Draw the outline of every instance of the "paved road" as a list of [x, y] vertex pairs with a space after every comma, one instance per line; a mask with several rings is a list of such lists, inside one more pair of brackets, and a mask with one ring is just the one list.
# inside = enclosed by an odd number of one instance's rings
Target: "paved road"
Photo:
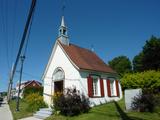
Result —
[[9, 108], [9, 106], [6, 101], [6, 98], [1, 105], [0, 108], [0, 120], [13, 120], [12, 114]]

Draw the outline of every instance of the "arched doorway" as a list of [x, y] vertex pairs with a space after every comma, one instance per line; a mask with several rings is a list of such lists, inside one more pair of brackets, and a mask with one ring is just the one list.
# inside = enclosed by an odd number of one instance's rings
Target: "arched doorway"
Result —
[[58, 67], [59, 68], [56, 68], [53, 74], [54, 90], [54, 92], [63, 92], [64, 84], [65, 75], [63, 69]]

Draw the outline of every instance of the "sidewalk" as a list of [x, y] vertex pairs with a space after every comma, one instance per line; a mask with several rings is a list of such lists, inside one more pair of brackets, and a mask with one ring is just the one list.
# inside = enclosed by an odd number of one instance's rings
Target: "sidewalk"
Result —
[[[39, 119], [34, 117], [26, 117], [28, 118], [18, 119], [21, 120], [41, 120], [43, 119]], [[0, 118], [0, 120], [1, 120], [1, 119]]]
[[7, 101], [5, 98], [4, 100], [0, 107], [0, 120], [13, 120], [12, 114], [9, 108], [9, 104], [8, 106]]

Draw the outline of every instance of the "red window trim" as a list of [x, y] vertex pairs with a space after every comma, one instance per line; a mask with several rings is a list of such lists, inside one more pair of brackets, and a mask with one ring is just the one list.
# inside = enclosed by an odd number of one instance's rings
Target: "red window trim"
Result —
[[116, 92], [118, 97], [120, 96], [119, 93], [120, 95], [119, 90], [119, 81], [117, 80], [115, 80], [116, 84]]
[[[99, 98], [104, 97], [104, 88], [103, 79], [98, 75], [94, 74], [90, 74], [87, 78], [88, 84], [88, 96], [91, 98]], [[101, 95], [99, 96], [94, 96], [93, 93], [93, 80], [92, 76], [98, 76], [100, 81], [99, 80], [100, 84], [99, 83], [100, 87], [99, 85], [100, 88], [100, 91]]]
[[111, 97], [111, 90], [110, 85], [110, 81], [111, 80], [107, 79], [107, 89], [108, 97]]
[[101, 93], [101, 97], [104, 97], [104, 89], [103, 78], [100, 78], [100, 87]]
[[111, 93], [110, 81], [111, 80], [107, 79], [107, 85], [108, 97], [119, 97], [120, 96], [119, 89], [119, 81], [118, 80], [114, 80], [115, 82], [116, 91], [116, 95], [112, 96]]
[[92, 88], [93, 90], [93, 84], [92, 86], [93, 82], [93, 78], [89, 75], [87, 78], [88, 88], [88, 95], [89, 97], [93, 97]]

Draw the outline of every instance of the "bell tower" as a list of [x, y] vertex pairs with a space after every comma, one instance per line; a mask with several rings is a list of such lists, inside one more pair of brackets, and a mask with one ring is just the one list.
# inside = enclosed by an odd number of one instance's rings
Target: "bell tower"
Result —
[[58, 38], [62, 44], [67, 45], [69, 45], [69, 41], [67, 32], [67, 28], [64, 21], [64, 16], [62, 16], [61, 24], [59, 28], [59, 37]]

